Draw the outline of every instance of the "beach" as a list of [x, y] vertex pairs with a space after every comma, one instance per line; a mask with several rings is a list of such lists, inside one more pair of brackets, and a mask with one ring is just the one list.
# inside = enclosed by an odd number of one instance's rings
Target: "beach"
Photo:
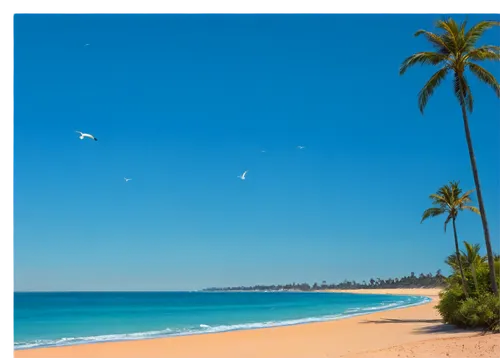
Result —
[[420, 357], [424, 358], [445, 357], [497, 357], [500, 353], [500, 335], [483, 335], [479, 332], [463, 331], [442, 324], [438, 313], [434, 307], [438, 300], [439, 289], [377, 289], [373, 290], [335, 291], [363, 294], [376, 293], [380, 294], [421, 295], [433, 299], [430, 303], [416, 306], [385, 311], [333, 321], [305, 324], [300, 325], [187, 336], [120, 342], [111, 342], [52, 348], [41, 348], [15, 351], [14, 356], [18, 358], [50, 358], [84, 357], [103, 358], [156, 358], [165, 357], [188, 358], [232, 358], [236, 357], [287, 358], [344, 357]]

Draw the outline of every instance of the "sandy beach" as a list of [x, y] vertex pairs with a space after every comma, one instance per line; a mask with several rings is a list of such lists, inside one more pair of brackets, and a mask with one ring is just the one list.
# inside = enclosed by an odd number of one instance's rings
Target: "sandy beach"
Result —
[[431, 298], [432, 302], [422, 305], [359, 316], [341, 320], [292, 326], [262, 329], [136, 341], [103, 343], [53, 348], [46, 348], [15, 351], [15, 358], [66, 358], [70, 357], [117, 358], [156, 358], [165, 357], [188, 358], [316, 358], [333, 357], [362, 358], [420, 357], [424, 358], [447, 357], [460, 358], [493, 357], [500, 356], [500, 335], [483, 335], [479, 332], [463, 331], [442, 324], [438, 312], [433, 308], [439, 299], [437, 289], [396, 289], [392, 290], [360, 290], [343, 292], [414, 295], [423, 295]]

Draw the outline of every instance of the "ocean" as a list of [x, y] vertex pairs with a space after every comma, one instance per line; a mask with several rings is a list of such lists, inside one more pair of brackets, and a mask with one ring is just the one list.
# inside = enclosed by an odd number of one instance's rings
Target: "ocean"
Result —
[[117, 341], [219, 332], [233, 330], [261, 328], [338, 319], [378, 311], [420, 304], [428, 302], [429, 298], [414, 296], [368, 295], [340, 293], [272, 292], [97, 292], [27, 293], [15, 292], [14, 297], [14, 349], [21, 349], [59, 346], [110, 341]]

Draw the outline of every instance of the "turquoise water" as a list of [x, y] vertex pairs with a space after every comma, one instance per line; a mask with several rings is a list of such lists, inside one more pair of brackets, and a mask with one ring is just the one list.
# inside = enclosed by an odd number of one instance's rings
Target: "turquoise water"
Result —
[[428, 302], [428, 298], [412, 296], [367, 295], [340, 293], [247, 292], [87, 292], [71, 293], [14, 293], [14, 348], [19, 349], [138, 339], [217, 332], [242, 329], [250, 329], [337, 319], [378, 311]]

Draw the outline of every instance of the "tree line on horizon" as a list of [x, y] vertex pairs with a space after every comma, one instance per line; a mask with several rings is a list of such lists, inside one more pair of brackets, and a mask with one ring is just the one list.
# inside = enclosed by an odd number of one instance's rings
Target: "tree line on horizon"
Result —
[[412, 288], [430, 288], [445, 287], [446, 277], [442, 275], [441, 270], [437, 270], [435, 276], [431, 273], [426, 274], [422, 273], [417, 276], [413, 271], [409, 276], [405, 276], [400, 278], [390, 278], [386, 279], [376, 278], [372, 278], [368, 281], [364, 280], [360, 282], [346, 280], [336, 284], [328, 284], [324, 280], [320, 284], [316, 282], [311, 285], [307, 283], [296, 283], [272, 285], [237, 286], [233, 287], [215, 288], [207, 288], [202, 291], [316, 291], [334, 289], [367, 289]]

